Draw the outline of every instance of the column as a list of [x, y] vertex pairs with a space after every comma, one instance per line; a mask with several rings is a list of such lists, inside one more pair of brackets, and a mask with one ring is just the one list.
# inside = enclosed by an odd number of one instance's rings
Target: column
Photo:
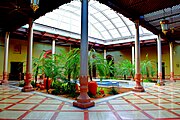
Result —
[[90, 98], [87, 93], [88, 91], [88, 0], [82, 0], [81, 17], [81, 43], [80, 48], [81, 46], [80, 53], [80, 94], [77, 99], [77, 101], [73, 102], [73, 106], [75, 106], [81, 108], [87, 108], [95, 105], [95, 103], [90, 100]]
[[52, 43], [52, 55], [55, 54], [55, 42], [57, 41], [53, 40]]
[[158, 78], [157, 85], [161, 86], [165, 84], [164, 83], [162, 80], [162, 60], [161, 47], [161, 43], [160, 34], [157, 38], [157, 51], [158, 55], [157, 53], [158, 57]]
[[32, 58], [33, 44], [33, 20], [31, 17], [29, 20], [29, 24], [28, 37], [28, 41], [27, 52], [27, 56], [26, 71], [26, 77], [24, 81], [25, 81], [25, 85], [22, 90], [22, 91], [27, 92], [32, 91], [34, 90], [31, 84], [31, 80], [33, 79], [32, 76]]
[[170, 80], [175, 82], [174, 77], [174, 62], [173, 49], [173, 42], [171, 42], [169, 43], [170, 51]]
[[134, 54], [135, 50], [134, 45], [132, 45], [132, 65], [136, 64], [135, 63], [135, 58]]
[[[135, 49], [133, 44], [132, 47], [132, 59], [131, 63], [132, 61], [132, 66], [136, 65], [135, 64]], [[132, 76], [131, 80], [135, 81], [134, 80], [134, 74], [132, 73], [131, 72]]]
[[144, 92], [144, 89], [142, 85], [141, 84], [141, 80], [140, 65], [140, 47], [139, 32], [139, 20], [136, 20], [135, 23], [136, 32], [135, 37], [135, 77], [136, 85], [133, 90], [137, 92]]
[[7, 84], [8, 82], [8, 60], [9, 46], [9, 38], [10, 32], [6, 32], [5, 37], [5, 44], [4, 55], [4, 59], [3, 72], [3, 78], [2, 83], [3, 83]]
[[106, 47], [104, 50], [104, 59], [106, 59], [107, 54]]

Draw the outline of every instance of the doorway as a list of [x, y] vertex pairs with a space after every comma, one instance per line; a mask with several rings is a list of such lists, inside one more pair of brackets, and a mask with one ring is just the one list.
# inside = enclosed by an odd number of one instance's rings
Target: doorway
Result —
[[165, 62], [162, 62], [162, 79], [165, 79]]
[[11, 62], [10, 72], [9, 76], [9, 80], [23, 80], [24, 79], [23, 68], [23, 62]]
[[[165, 79], [165, 62], [162, 62], [162, 79]], [[158, 62], [157, 64], [157, 79], [158, 77]]]

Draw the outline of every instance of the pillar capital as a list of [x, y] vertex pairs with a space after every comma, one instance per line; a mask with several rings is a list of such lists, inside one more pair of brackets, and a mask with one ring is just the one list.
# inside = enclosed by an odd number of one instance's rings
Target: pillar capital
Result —
[[135, 20], [134, 22], [135, 24], [135, 28], [138, 29], [139, 27], [139, 20]]

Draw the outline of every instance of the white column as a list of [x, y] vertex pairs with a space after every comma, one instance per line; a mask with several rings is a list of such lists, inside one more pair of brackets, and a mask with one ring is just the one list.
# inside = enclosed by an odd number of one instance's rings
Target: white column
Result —
[[134, 66], [135, 62], [134, 64], [135, 60], [135, 55], [134, 57], [135, 53], [134, 55], [135, 49], [133, 44], [132, 49], [132, 63]]
[[26, 73], [25, 85], [22, 90], [22, 91], [27, 92], [32, 91], [34, 90], [31, 84], [32, 76], [32, 59], [33, 45], [33, 19], [31, 18], [29, 18], [29, 24], [28, 39], [27, 54], [27, 58]]
[[174, 62], [173, 49], [173, 42], [171, 42], [169, 43], [170, 53], [170, 79], [171, 81], [175, 81], [174, 78]]
[[3, 81], [2, 82], [7, 84], [8, 82], [8, 60], [9, 46], [9, 38], [10, 32], [6, 32], [5, 37], [5, 44], [4, 55], [4, 59], [3, 72]]
[[107, 53], [105, 48], [104, 51], [104, 59], [106, 59]]
[[144, 92], [144, 89], [142, 85], [141, 87], [141, 80], [140, 65], [140, 47], [139, 32], [139, 20], [136, 20], [135, 23], [136, 32], [135, 37], [135, 77], [136, 85], [134, 89], [134, 91], [140, 92]]
[[162, 76], [162, 59], [161, 48], [162, 50], [161, 45], [161, 41], [160, 36], [161, 35], [157, 36], [157, 51], [158, 55], [157, 53], [158, 57], [158, 80], [159, 78], [158, 83], [159, 85], [163, 85]]
[[56, 41], [54, 39], [52, 42], [52, 54], [55, 54], [55, 45]]

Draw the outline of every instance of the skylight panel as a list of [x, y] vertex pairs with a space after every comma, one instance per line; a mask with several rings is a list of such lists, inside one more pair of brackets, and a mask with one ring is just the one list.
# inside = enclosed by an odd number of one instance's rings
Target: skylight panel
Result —
[[90, 16], [89, 17], [89, 21], [93, 24], [98, 22], [94, 17]]
[[97, 23], [93, 25], [100, 31], [102, 31], [107, 30], [99, 23]]
[[107, 31], [105, 31], [101, 32], [101, 33], [105, 39], [111, 39], [111, 37]]
[[135, 25], [130, 25], [129, 28], [130, 29], [132, 34], [135, 35], [136, 31], [135, 30]]
[[119, 33], [118, 33], [117, 29], [111, 29], [113, 30], [109, 30], [109, 31], [113, 37], [114, 38], [120, 37]]
[[123, 36], [130, 36], [131, 35], [128, 29], [126, 28], [128, 27], [121, 27], [123, 28], [118, 28], [120, 32], [122, 35]]
[[92, 14], [98, 19], [100, 20], [98, 21], [104, 21], [108, 19], [101, 13], [99, 12], [95, 14]]
[[97, 10], [90, 6], [88, 9], [89, 11], [89, 13], [94, 14], [98, 12]]

